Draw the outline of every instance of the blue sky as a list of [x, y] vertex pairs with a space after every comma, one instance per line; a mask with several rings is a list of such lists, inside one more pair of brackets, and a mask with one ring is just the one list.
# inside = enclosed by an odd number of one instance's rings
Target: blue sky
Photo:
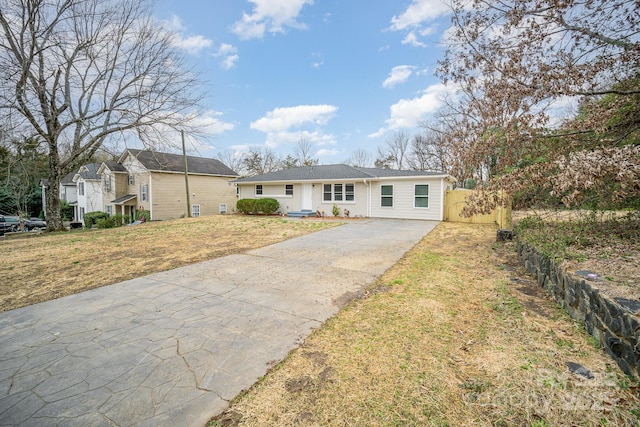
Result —
[[357, 148], [367, 150], [374, 159], [378, 147], [398, 131], [420, 133], [419, 122], [430, 118], [440, 105], [446, 89], [432, 73], [444, 52], [443, 35], [451, 25], [447, 7], [438, 0], [389, 1], [385, 0], [229, 0], [158, 0], [155, 6], [155, 15], [177, 33], [176, 45], [185, 50], [188, 60], [201, 72], [207, 94], [205, 106], [209, 110], [201, 117], [212, 135], [189, 150], [205, 157], [215, 157], [217, 153], [227, 150], [246, 152], [250, 146], [267, 146], [283, 157], [293, 153], [299, 139], [308, 140], [321, 164], [343, 163]]

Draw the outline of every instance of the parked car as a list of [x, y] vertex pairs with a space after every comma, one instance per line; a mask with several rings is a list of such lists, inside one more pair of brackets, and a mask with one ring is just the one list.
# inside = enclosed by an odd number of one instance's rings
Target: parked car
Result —
[[10, 216], [4, 216], [0, 215], [0, 235], [3, 235], [8, 232], [14, 232], [19, 231], [20, 227], [20, 221], [18, 217]]
[[39, 218], [35, 217], [30, 217], [32, 218], [26, 219], [24, 222], [25, 228], [28, 232], [29, 231], [36, 229], [40, 229], [45, 228], [47, 226], [45, 221]]

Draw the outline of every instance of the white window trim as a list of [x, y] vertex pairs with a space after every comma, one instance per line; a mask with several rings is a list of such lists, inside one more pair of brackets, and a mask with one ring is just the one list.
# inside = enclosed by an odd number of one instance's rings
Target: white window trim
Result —
[[[200, 208], [200, 204], [192, 204], [191, 207], [191, 217], [200, 217], [201, 213]], [[197, 211], [197, 216], [195, 213], [196, 209]]]
[[[261, 184], [256, 184], [254, 187], [254, 192], [255, 196], [263, 196], [264, 198], [264, 186]], [[260, 187], [260, 193], [258, 193], [258, 187]]]
[[[414, 203], [414, 209], [421, 209], [425, 210], [430, 209], [430, 199], [431, 193], [430, 184], [418, 184], [414, 184], [414, 191], [413, 195]], [[427, 196], [417, 196], [416, 193], [416, 187], [419, 185], [421, 186], [426, 185], [427, 187]], [[426, 207], [422, 207], [416, 206], [416, 200], [418, 197], [427, 199], [427, 205]]]
[[[343, 204], [356, 204], [356, 182], [337, 182], [337, 183], [325, 183], [321, 184], [322, 193], [321, 198], [323, 204], [332, 204], [336, 203]], [[354, 190], [353, 192], [354, 200], [346, 201], [346, 185], [353, 185]], [[335, 184], [342, 185], [342, 200], [335, 200]], [[331, 185], [331, 200], [325, 200], [325, 190], [324, 192], [325, 185]]]
[[[395, 188], [393, 184], [381, 184], [380, 187], [380, 197], [379, 201], [381, 210], [382, 209], [393, 209], [395, 204]], [[382, 187], [386, 187], [388, 186], [392, 188], [392, 193], [389, 197], [389, 195], [385, 195], [383, 196], [382, 191]], [[391, 206], [384, 206], [382, 205], [382, 201], [383, 197], [388, 198], [391, 198]]]
[[148, 184], [144, 184], [140, 185], [140, 198], [141, 202], [148, 202], [149, 200], [149, 189]]

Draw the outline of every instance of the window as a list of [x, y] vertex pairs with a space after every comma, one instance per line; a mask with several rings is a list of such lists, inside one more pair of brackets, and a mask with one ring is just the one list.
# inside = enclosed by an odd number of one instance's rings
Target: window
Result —
[[429, 208], [429, 185], [425, 184], [423, 185], [415, 185], [415, 208]]
[[289, 196], [293, 196], [293, 185], [291, 184], [286, 184], [285, 187], [285, 195]]
[[111, 184], [111, 176], [107, 175], [105, 175], [104, 180], [104, 191], [107, 192], [111, 192], [112, 187]]
[[83, 196], [85, 195], [84, 188], [84, 182], [79, 182], [78, 185], [78, 195]]
[[355, 201], [355, 184], [345, 184], [345, 201]]
[[107, 205], [106, 208], [106, 213], [110, 216], [114, 215], [113, 214], [113, 209], [112, 205]]
[[79, 210], [79, 214], [81, 222], [82, 221], [84, 221], [85, 208], [84, 207], [80, 207]]
[[341, 184], [334, 184], [334, 201], [342, 201], [343, 199], [343, 185]]
[[130, 185], [134, 185], [135, 183], [135, 176], [133, 175], [128, 175], [128, 184]]
[[258, 195], [262, 195], [263, 193], [263, 186], [261, 185], [256, 185], [255, 188], [255, 194]]
[[323, 184], [323, 201], [327, 202], [336, 201], [344, 201], [355, 202], [355, 184], [351, 183], [347, 184], [343, 184]]
[[191, 216], [194, 217], [199, 217], [200, 215], [200, 206], [199, 204], [195, 204], [191, 206]]
[[148, 184], [145, 184], [140, 186], [140, 197], [142, 202], [148, 201]]
[[323, 201], [332, 201], [332, 188], [331, 184], [324, 184], [323, 189]]
[[381, 185], [381, 207], [393, 207], [393, 186], [391, 185]]
[[219, 203], [219, 213], [222, 214], [226, 214], [227, 212], [227, 204], [225, 203]]

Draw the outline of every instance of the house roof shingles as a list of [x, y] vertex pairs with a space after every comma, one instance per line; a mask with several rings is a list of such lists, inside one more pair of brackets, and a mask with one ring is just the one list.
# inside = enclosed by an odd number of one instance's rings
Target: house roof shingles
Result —
[[377, 168], [370, 168], [354, 167], [343, 164], [337, 164], [335, 165], [320, 165], [291, 168], [259, 175], [237, 179], [235, 182], [239, 183], [256, 182], [275, 182], [290, 181], [323, 180], [358, 179], [371, 179], [397, 177], [438, 176], [448, 176], [443, 172], [403, 170], [397, 170]]
[[[175, 172], [184, 173], [184, 160], [182, 155], [154, 152], [146, 150], [128, 149], [127, 151], [133, 156], [149, 170], [159, 172]], [[238, 174], [218, 160], [214, 159], [190, 156], [187, 156], [188, 169], [189, 173], [211, 175], [237, 177]]]

